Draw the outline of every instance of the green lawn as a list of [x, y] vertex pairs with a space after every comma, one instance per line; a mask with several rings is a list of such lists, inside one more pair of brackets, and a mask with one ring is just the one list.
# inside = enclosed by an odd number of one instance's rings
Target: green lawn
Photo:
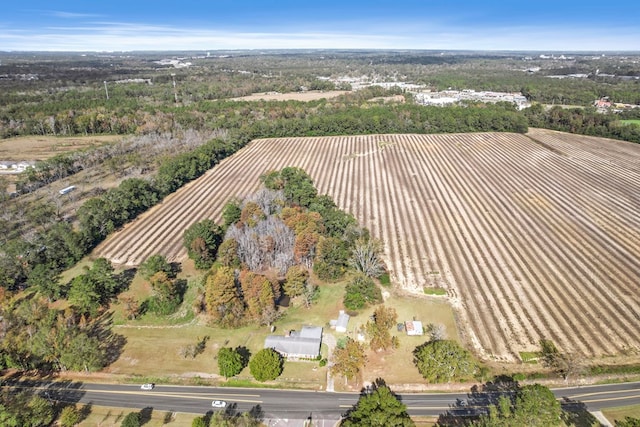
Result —
[[639, 125], [640, 127], [640, 119], [631, 119], [627, 120], [621, 120], [618, 122], [625, 124], [632, 124]]
[[640, 418], [640, 405], [633, 405], [629, 406], [610, 408], [602, 410], [604, 415], [611, 423], [615, 424], [616, 420], [620, 421], [627, 417]]
[[[122, 356], [105, 371], [141, 382], [189, 382], [224, 383], [225, 379], [219, 378], [216, 356], [220, 347], [246, 346], [253, 354], [262, 349], [265, 337], [271, 333], [267, 326], [253, 325], [235, 329], [223, 329], [206, 325], [206, 318], [193, 316], [191, 307], [199, 280], [190, 274], [190, 286], [185, 297], [185, 303], [177, 314], [163, 318], [147, 314], [134, 321], [125, 320], [120, 305], [114, 304], [115, 332], [124, 335], [127, 341]], [[284, 309], [284, 316], [275, 323], [275, 334], [281, 334], [288, 330], [298, 330], [304, 325], [322, 326], [338, 339], [345, 335], [329, 330], [329, 320], [337, 318], [342, 306], [345, 282], [320, 285], [318, 298], [310, 308], [296, 305]], [[396, 308], [399, 323], [411, 319], [421, 320], [425, 325], [432, 322], [444, 324], [449, 338], [458, 340], [458, 336], [452, 309], [443, 299], [424, 296], [409, 296], [397, 294], [388, 288], [382, 288], [386, 295], [385, 306]], [[422, 381], [412, 363], [412, 350], [425, 341], [426, 337], [411, 337], [394, 329], [393, 334], [400, 338], [400, 348], [388, 354], [371, 354], [365, 376], [383, 376], [388, 383], [413, 383]], [[327, 367], [318, 367], [318, 362], [287, 362], [282, 376], [270, 385], [315, 389], [325, 388]], [[357, 332], [369, 319], [374, 307], [369, 307], [351, 318], [347, 334], [355, 338]], [[204, 337], [208, 337], [205, 350], [193, 359], [181, 356], [181, 349], [188, 345], [194, 345]], [[127, 293], [141, 299], [150, 293], [148, 286], [141, 278], [135, 277]], [[235, 380], [250, 383], [251, 376], [247, 367]], [[327, 348], [323, 345], [322, 356], [327, 357]]]
[[[110, 407], [92, 406], [89, 415], [77, 425], [81, 427], [93, 427], [97, 426], [106, 427], [113, 427], [120, 426], [122, 419], [130, 412], [134, 411], [131, 409]], [[194, 418], [199, 415], [191, 414], [177, 413], [162, 411], [151, 411], [150, 418], [144, 425], [146, 427], [160, 427], [164, 426], [173, 427], [191, 427]]]

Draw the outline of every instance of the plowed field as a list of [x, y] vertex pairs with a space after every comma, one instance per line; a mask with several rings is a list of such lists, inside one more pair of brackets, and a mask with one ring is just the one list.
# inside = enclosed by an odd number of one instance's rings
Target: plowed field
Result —
[[385, 242], [385, 257], [394, 282], [407, 289], [421, 293], [424, 286], [443, 286], [457, 311], [461, 330], [481, 356], [507, 361], [516, 359], [519, 351], [534, 351], [540, 338], [552, 339], [562, 350], [593, 357], [639, 350], [640, 338], [640, 145], [534, 129], [527, 134], [384, 135], [272, 139], [256, 140], [110, 238], [98, 248], [97, 254], [126, 265], [136, 265], [158, 252], [177, 262], [185, 258], [181, 235], [188, 225], [205, 218], [220, 220], [222, 207], [230, 197], [249, 194], [259, 186], [258, 176], [265, 171], [290, 166], [302, 167], [311, 175], [320, 193], [330, 194], [340, 207], [354, 214], [359, 221]]

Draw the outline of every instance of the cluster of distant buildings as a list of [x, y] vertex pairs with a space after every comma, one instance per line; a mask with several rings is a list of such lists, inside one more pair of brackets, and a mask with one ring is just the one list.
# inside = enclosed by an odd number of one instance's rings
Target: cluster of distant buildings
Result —
[[637, 108], [640, 108], [640, 105], [611, 102], [608, 97], [604, 97], [595, 101], [594, 105], [598, 111], [603, 113], [611, 111], [616, 112], [620, 112], [626, 110]]
[[515, 104], [518, 109], [524, 109], [531, 105], [525, 96], [518, 92], [511, 92], [477, 91], [469, 89], [463, 90], [451, 90], [431, 92], [432, 91], [421, 92], [414, 94], [416, 102], [423, 105], [433, 105], [440, 106], [460, 103], [466, 101], [490, 103], [505, 102], [509, 102]]
[[15, 174], [24, 172], [28, 168], [33, 166], [33, 164], [28, 162], [18, 162], [4, 161], [0, 161], [0, 173], [8, 173]]
[[154, 62], [159, 65], [166, 66], [170, 66], [176, 68], [187, 68], [193, 65], [191, 62], [185, 60], [188, 58], [165, 58], [167, 59], [162, 59]]
[[518, 92], [475, 91], [471, 89], [457, 90], [433, 91], [429, 89], [425, 85], [409, 83], [398, 81], [384, 82], [380, 82], [373, 80], [366, 76], [360, 77], [341, 77], [333, 79], [319, 77], [319, 79], [331, 80], [338, 86], [346, 84], [350, 85], [352, 90], [357, 90], [372, 86], [378, 86], [386, 89], [397, 88], [413, 95], [416, 102], [422, 105], [442, 106], [460, 103], [466, 101], [490, 103], [503, 102], [510, 102], [515, 104], [518, 109], [523, 109], [529, 107], [530, 103], [525, 96]]

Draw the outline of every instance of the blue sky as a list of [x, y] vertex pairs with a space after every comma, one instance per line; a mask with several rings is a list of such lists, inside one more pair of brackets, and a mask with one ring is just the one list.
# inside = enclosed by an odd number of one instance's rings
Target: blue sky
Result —
[[616, 2], [527, 0], [477, 1], [469, 0], [325, 1], [223, 0], [124, 1], [120, 0], [32, 1], [10, 0], [0, 8], [0, 51], [121, 51], [144, 50], [291, 49], [328, 48], [363, 49], [450, 49], [493, 50], [580, 51], [640, 51], [640, 0], [621, 0]]

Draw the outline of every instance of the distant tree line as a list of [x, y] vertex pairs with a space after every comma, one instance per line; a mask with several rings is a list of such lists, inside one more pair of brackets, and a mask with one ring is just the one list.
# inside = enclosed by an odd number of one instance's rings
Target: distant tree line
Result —
[[631, 142], [640, 143], [640, 126], [633, 124], [624, 124], [620, 122], [620, 118], [634, 118], [640, 115], [640, 109], [619, 115], [598, 113], [594, 108], [564, 108], [557, 106], [547, 110], [542, 106], [537, 104], [523, 111], [530, 126], [586, 135], [617, 139]]

